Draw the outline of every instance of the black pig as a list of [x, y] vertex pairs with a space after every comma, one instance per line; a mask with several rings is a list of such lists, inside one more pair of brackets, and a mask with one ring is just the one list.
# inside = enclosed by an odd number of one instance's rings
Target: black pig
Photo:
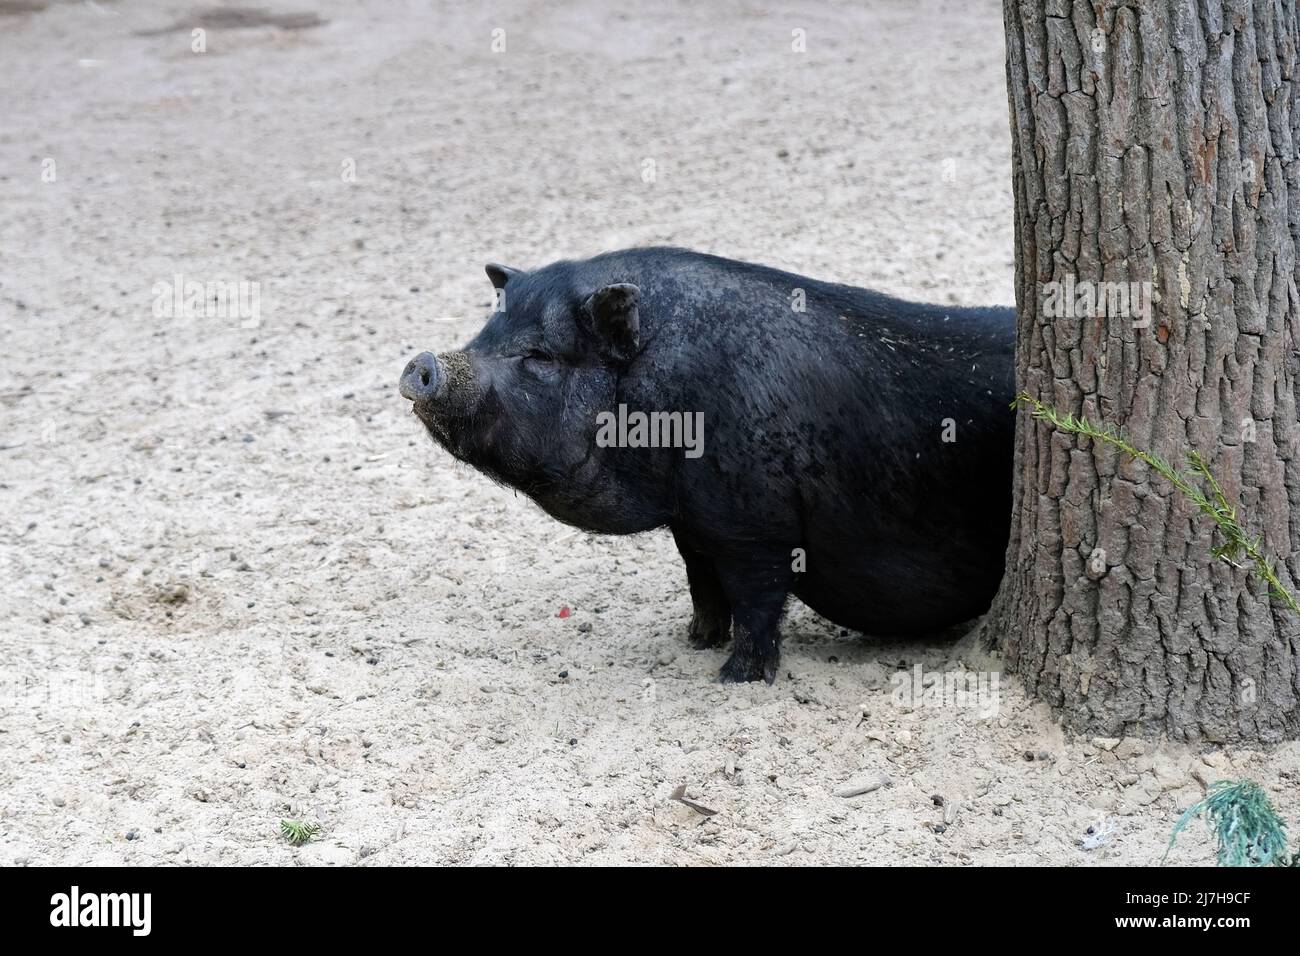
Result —
[[[688, 639], [702, 649], [735, 641], [719, 678], [725, 682], [774, 680], [779, 659], [778, 620], [791, 592], [824, 617], [855, 630], [892, 635], [927, 633], [967, 620], [985, 611], [1000, 581], [1008, 535], [1012, 473], [1014, 310], [1007, 308], [951, 308], [910, 303], [870, 291], [680, 249], [650, 247], [555, 263], [532, 272], [488, 265], [500, 301], [484, 327], [463, 350], [411, 359], [401, 378], [401, 392], [438, 444], [493, 479], [520, 490], [555, 518], [591, 532], [629, 534], [669, 526], [685, 563], [694, 612]], [[639, 413], [676, 412], [623, 434], [613, 421], [631, 422]]]

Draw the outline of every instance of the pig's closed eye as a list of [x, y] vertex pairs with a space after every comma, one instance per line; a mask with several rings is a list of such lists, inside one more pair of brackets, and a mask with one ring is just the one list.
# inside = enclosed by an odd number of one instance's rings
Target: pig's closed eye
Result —
[[521, 357], [523, 367], [529, 372], [537, 376], [549, 376], [558, 371], [560, 366], [558, 360], [550, 353], [540, 350], [530, 350]]
[[540, 349], [531, 349], [522, 356], [524, 363], [524, 367], [534, 372], [541, 373], [550, 372], [559, 367], [559, 360], [548, 351]]

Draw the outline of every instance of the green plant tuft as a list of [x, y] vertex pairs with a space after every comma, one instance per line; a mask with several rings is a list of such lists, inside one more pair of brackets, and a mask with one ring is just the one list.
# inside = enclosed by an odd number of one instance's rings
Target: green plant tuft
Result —
[[1245, 866], [1294, 865], [1296, 861], [1287, 857], [1285, 825], [1275, 812], [1264, 790], [1252, 781], [1220, 781], [1213, 782], [1204, 798], [1188, 808], [1174, 825], [1163, 860], [1167, 858], [1179, 834], [1195, 818], [1203, 814], [1216, 839], [1216, 859], [1219, 866]]
[[295, 820], [280, 820], [281, 835], [292, 845], [299, 846], [308, 842], [320, 832], [321, 827], [317, 823]]

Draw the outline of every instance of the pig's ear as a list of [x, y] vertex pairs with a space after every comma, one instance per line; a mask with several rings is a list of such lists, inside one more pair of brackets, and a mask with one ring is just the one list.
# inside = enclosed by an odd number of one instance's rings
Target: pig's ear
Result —
[[584, 303], [584, 310], [590, 318], [592, 329], [605, 351], [617, 361], [628, 362], [634, 357], [640, 346], [639, 323], [639, 290], [637, 286], [627, 283], [618, 283], [603, 287], [592, 294]]
[[518, 274], [520, 270], [495, 263], [488, 263], [485, 268], [486, 273], [495, 288], [499, 290], [503, 288], [510, 278]]

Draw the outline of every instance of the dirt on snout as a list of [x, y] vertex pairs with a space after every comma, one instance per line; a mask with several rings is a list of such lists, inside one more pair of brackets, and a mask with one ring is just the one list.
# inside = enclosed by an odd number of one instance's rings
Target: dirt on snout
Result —
[[[0, 817], [0, 863], [986, 863], [1143, 864], [1159, 861], [1176, 815], [1218, 777], [1253, 777], [1271, 791], [1283, 816], [1300, 821], [1297, 745], [1266, 752], [1067, 738], [989, 658], [955, 647], [884, 644], [848, 634], [792, 604], [780, 677], [773, 687], [712, 684], [726, 651], [691, 651], [685, 574], [667, 533], [604, 539], [569, 529], [435, 449], [396, 390], [408, 359], [467, 340], [491, 308], [485, 261], [524, 266], [636, 244], [671, 243], [926, 300], [972, 305], [1012, 301], [1012, 207], [1000, 10], [997, 3], [641, 4], [621, 14], [603, 3], [373, 4], [317, 0], [265, 9], [320, 17], [311, 29], [213, 27], [198, 54], [182, 27], [210, 5], [126, 0], [6, 11], [0, 41], [0, 511]], [[1175, 862], [1209, 862], [1212, 850], [1197, 827], [1174, 850]], [[280, 837], [280, 819], [318, 821], [321, 834], [300, 848]]]

